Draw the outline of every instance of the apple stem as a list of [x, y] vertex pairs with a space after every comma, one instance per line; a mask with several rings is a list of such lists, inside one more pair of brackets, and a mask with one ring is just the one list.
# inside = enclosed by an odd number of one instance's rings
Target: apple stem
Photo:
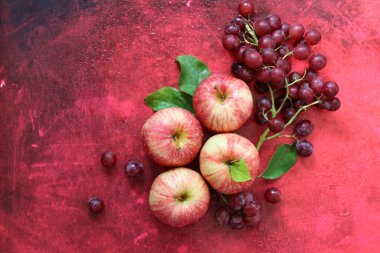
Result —
[[226, 97], [224, 93], [216, 86], [214, 87], [215, 89], [218, 93], [218, 98], [223, 101], [227, 98]]
[[179, 143], [179, 138], [178, 137], [174, 135], [172, 138], [173, 141], [175, 145], [178, 150], [181, 149], [180, 142]]

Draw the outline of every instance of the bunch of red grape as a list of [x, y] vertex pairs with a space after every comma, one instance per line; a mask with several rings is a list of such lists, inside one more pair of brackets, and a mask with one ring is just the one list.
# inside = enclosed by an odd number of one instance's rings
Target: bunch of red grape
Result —
[[245, 223], [253, 226], [258, 225], [261, 219], [261, 208], [259, 204], [254, 200], [253, 193], [249, 192], [243, 192], [236, 194], [230, 195], [227, 200], [223, 195], [219, 195], [219, 197], [223, 198], [224, 206], [220, 207], [216, 210], [215, 215], [216, 220], [219, 225], [228, 225], [234, 229], [239, 229], [243, 227]]
[[[276, 138], [288, 126], [296, 122], [298, 114], [312, 106], [336, 112], [340, 107], [340, 101], [336, 96], [339, 90], [338, 85], [333, 81], [325, 82], [318, 72], [326, 66], [327, 61], [325, 55], [318, 53], [312, 53], [312, 47], [320, 42], [321, 34], [313, 29], [306, 32], [304, 27], [300, 24], [290, 24], [283, 22], [277, 14], [270, 14], [265, 17], [254, 14], [254, 4], [249, 1], [242, 1], [238, 7], [240, 15], [235, 17], [225, 28], [225, 34], [222, 41], [224, 47], [234, 55], [236, 61], [232, 66], [232, 71], [235, 76], [253, 85], [256, 91], [261, 94], [267, 94], [258, 99], [256, 106], [255, 120], [259, 124], [266, 124]], [[297, 141], [295, 144], [298, 155], [309, 156], [313, 153], [313, 146], [306, 139], [299, 140], [297, 136], [302, 138], [310, 134], [313, 129], [312, 123], [306, 119], [296, 124], [294, 137]], [[292, 72], [292, 58], [303, 61], [308, 61], [308, 68], [302, 73]]]

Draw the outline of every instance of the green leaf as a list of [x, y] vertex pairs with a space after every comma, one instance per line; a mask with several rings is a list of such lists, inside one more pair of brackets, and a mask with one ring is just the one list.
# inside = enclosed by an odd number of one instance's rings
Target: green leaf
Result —
[[179, 89], [184, 92], [192, 96], [193, 96], [195, 91], [197, 87], [204, 79], [208, 77], [211, 73], [208, 67], [201, 61], [193, 56], [189, 55], [182, 55], [178, 57], [177, 56], [176, 61], [180, 64], [181, 70], [179, 85]]
[[179, 107], [187, 110], [194, 113], [194, 110], [192, 102], [192, 97], [174, 88], [166, 86], [148, 95], [144, 100], [145, 104], [152, 108], [155, 112], [156, 111], [167, 108], [174, 107]]
[[252, 178], [249, 171], [248, 167], [244, 159], [239, 159], [241, 160], [233, 161], [233, 162], [228, 164], [230, 170], [230, 174], [232, 178], [235, 182], [244, 182], [248, 181]]
[[266, 179], [276, 179], [282, 176], [296, 163], [297, 159], [297, 153], [294, 145], [284, 144], [279, 146], [278, 147], [273, 155], [270, 160], [268, 165], [263, 173], [263, 174], [259, 176], [262, 177]]

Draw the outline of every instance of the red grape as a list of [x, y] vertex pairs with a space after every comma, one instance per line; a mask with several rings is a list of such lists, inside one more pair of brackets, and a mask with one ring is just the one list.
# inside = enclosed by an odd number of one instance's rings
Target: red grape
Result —
[[297, 96], [301, 99], [307, 104], [313, 102], [314, 98], [314, 93], [312, 89], [308, 87], [301, 87], [298, 91], [298, 92]]
[[231, 34], [238, 35], [240, 34], [240, 30], [238, 25], [234, 24], [230, 24], [226, 26], [224, 31], [226, 35]]
[[301, 140], [296, 142], [296, 150], [299, 155], [302, 156], [306, 157], [309, 156], [313, 153], [313, 147], [311, 143], [306, 140]]
[[323, 80], [320, 76], [316, 76], [312, 78], [309, 83], [309, 86], [313, 91], [316, 95], [320, 95], [322, 93], [324, 86]]
[[269, 14], [266, 19], [270, 25], [273, 30], [281, 28], [281, 19], [278, 15], [274, 14]]
[[323, 89], [323, 95], [327, 97], [327, 98], [331, 98], [335, 97], [338, 94], [339, 90], [339, 86], [335, 83], [337, 82], [331, 81], [329, 81], [325, 83]]
[[253, 68], [257, 68], [261, 66], [262, 64], [262, 60], [263, 60], [260, 54], [256, 50], [252, 49], [248, 48], [250, 49], [245, 50], [243, 54], [244, 62], [248, 67]]
[[254, 11], [254, 5], [251, 1], [243, 0], [245, 1], [241, 1], [238, 6], [239, 14], [243, 16], [243, 17], [247, 17], [253, 15]]
[[223, 37], [222, 43], [225, 49], [230, 50], [235, 50], [239, 48], [240, 44], [240, 38], [237, 36], [232, 34], [228, 34]]
[[289, 30], [289, 34], [294, 41], [297, 41], [302, 38], [305, 32], [305, 31], [304, 27], [300, 24], [294, 24], [290, 26]]
[[271, 65], [273, 65], [275, 62], [277, 58], [277, 53], [273, 50], [275, 49], [269, 48], [264, 48], [261, 53], [262, 59], [264, 64]]
[[308, 45], [315, 45], [319, 43], [321, 39], [321, 35], [318, 31], [314, 30], [309, 30], [305, 35], [304, 37]]
[[274, 133], [276, 133], [280, 132], [284, 129], [284, 125], [285, 125], [283, 120], [280, 117], [276, 116], [278, 117], [269, 120], [268, 122], [268, 126], [270, 130]]
[[266, 190], [264, 195], [266, 200], [269, 202], [274, 203], [276, 203], [280, 201], [281, 199], [281, 192], [278, 188], [272, 187]]
[[310, 69], [315, 70], [313, 71], [318, 71], [322, 69], [326, 66], [327, 61], [324, 55], [320, 54], [316, 54], [312, 56], [311, 56], [309, 60], [309, 65]]
[[265, 20], [259, 20], [257, 21], [256, 21], [254, 26], [256, 34], [259, 36], [263, 36], [270, 33], [271, 31], [271, 27], [269, 23]]
[[300, 44], [296, 46], [293, 51], [293, 55], [296, 59], [301, 60], [306, 60], [309, 56], [310, 53], [308, 45]]
[[272, 48], [273, 50], [276, 46], [276, 42], [271, 35], [267, 34], [268, 35], [263, 36], [259, 39], [258, 44], [259, 49], [268, 48]]

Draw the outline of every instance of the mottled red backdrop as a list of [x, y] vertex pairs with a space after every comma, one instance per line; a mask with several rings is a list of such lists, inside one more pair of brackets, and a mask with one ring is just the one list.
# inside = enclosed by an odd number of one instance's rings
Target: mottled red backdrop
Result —
[[[256, 1], [258, 12], [276, 12], [289, 22], [302, 22], [306, 27], [319, 29], [323, 35], [322, 44], [315, 48], [328, 56], [328, 64], [323, 73], [326, 79], [334, 79], [341, 87], [342, 108], [334, 113], [313, 110], [307, 116], [315, 123], [315, 132], [309, 139], [314, 144], [315, 152], [311, 158], [303, 159], [282, 179], [272, 182], [257, 180], [253, 189], [263, 206], [264, 216], [260, 227], [234, 231], [226, 227], [218, 227], [214, 221], [212, 209], [199, 223], [180, 229], [170, 228], [157, 221], [150, 212], [147, 201], [148, 191], [155, 176], [162, 170], [152, 163], [144, 152], [139, 134], [142, 124], [153, 112], [143, 104], [143, 97], [164, 85], [176, 86], [179, 78], [179, 69], [174, 60], [179, 54], [192, 54], [206, 62], [213, 72], [229, 73], [232, 59], [222, 47], [220, 40], [224, 25], [235, 15], [238, 1], [185, 0], [113, 1], [79, 0], [74, 1], [36, 0], [1, 0], [0, 8], [0, 252], [294, 252], [378, 252], [380, 245], [380, 192], [379, 181], [380, 159], [380, 95], [379, 91], [380, 47], [379, 22], [380, 10], [378, 0], [343, 0], [339, 1], [285, 0]], [[139, 159], [145, 164], [146, 172], [144, 178], [132, 179], [126, 177], [122, 167], [128, 159]], [[101, 167], [99, 154], [108, 149], [117, 152], [119, 161], [115, 169], [108, 172]], [[89, 215], [86, 205], [88, 198], [94, 195], [102, 197], [107, 208], [97, 218]], [[266, 187], [274, 185], [283, 191], [283, 201], [276, 205], [264, 203], [262, 194]], [[251, 120], [238, 132], [256, 143], [262, 129]], [[266, 164], [277, 142], [265, 143], [261, 151], [262, 167]]]

